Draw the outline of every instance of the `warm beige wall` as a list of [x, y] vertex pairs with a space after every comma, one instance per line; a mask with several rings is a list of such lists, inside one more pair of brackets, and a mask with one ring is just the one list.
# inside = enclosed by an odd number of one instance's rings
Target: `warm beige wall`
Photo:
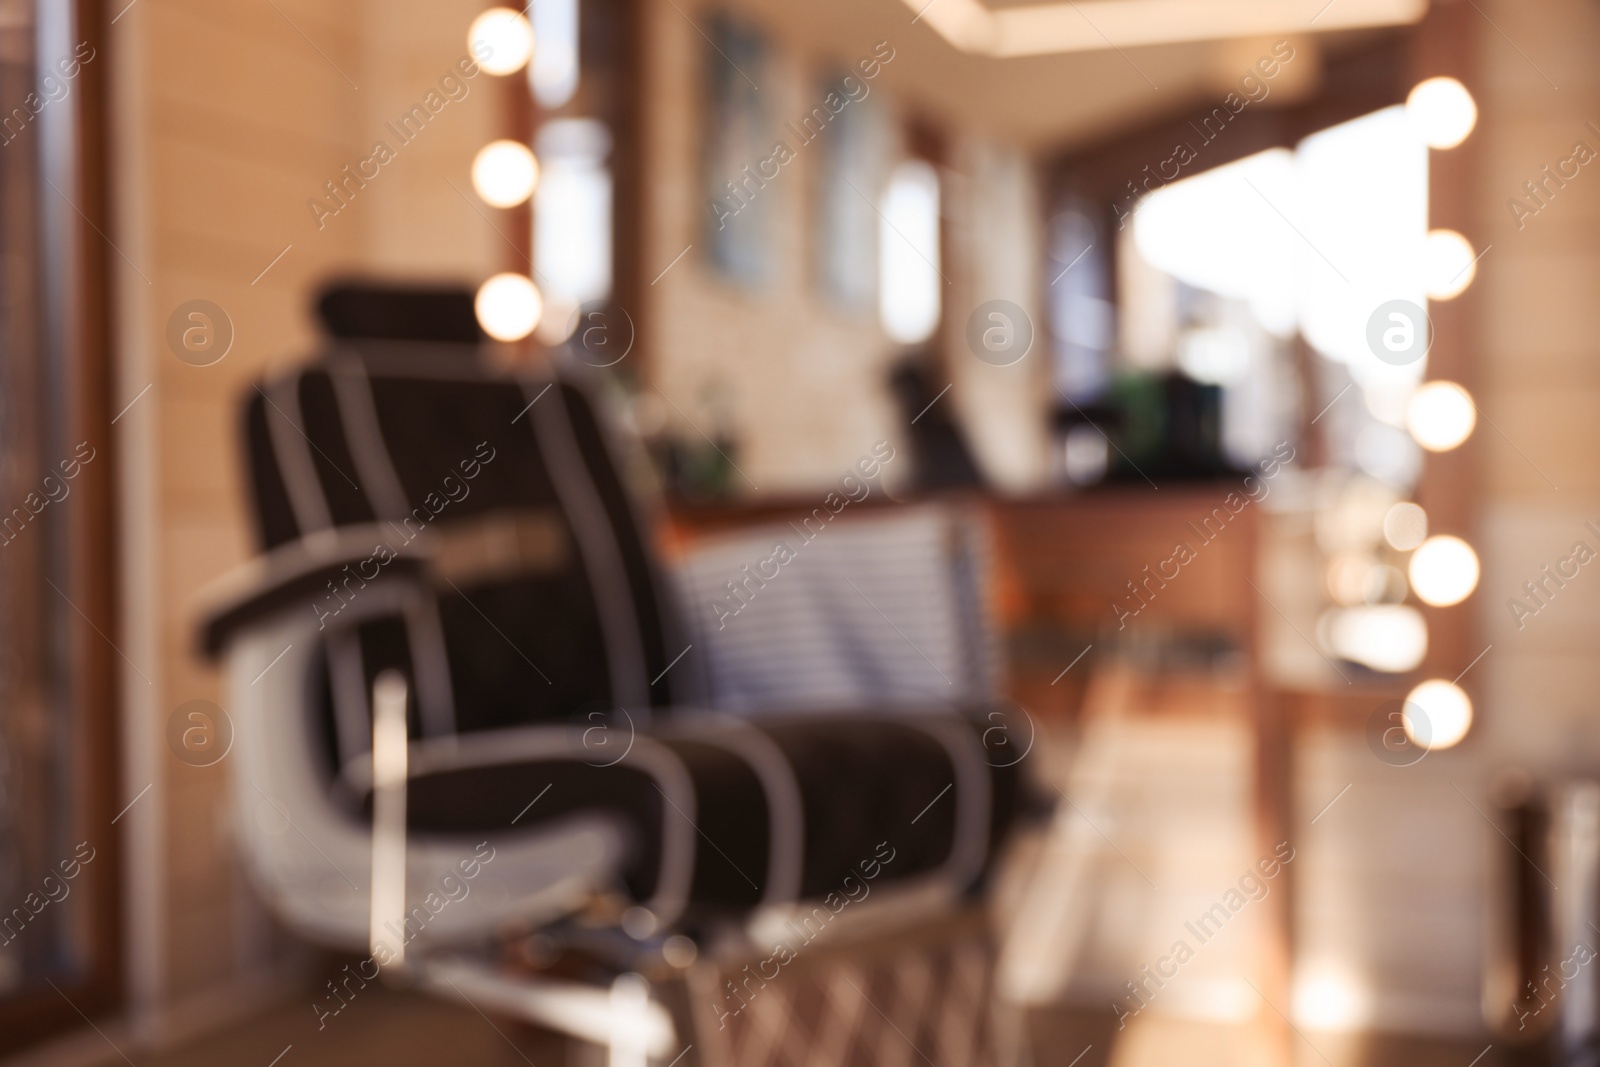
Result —
[[[116, 407], [153, 385], [116, 425], [124, 527], [123, 650], [150, 682], [125, 672], [126, 794], [154, 787], [126, 816], [130, 995], [146, 1025], [160, 1026], [162, 1009], [194, 995], [226, 988], [257, 970], [267, 950], [258, 913], [233, 864], [228, 761], [202, 771], [171, 758], [162, 735], [171, 711], [190, 698], [223, 699], [219, 674], [193, 657], [196, 593], [251, 553], [237, 430], [239, 407], [253, 380], [306, 354], [314, 339], [309, 300], [319, 280], [347, 269], [475, 280], [500, 265], [499, 236], [444, 180], [470, 192], [467, 170], [473, 151], [500, 129], [504, 100], [487, 74], [474, 79], [467, 99], [451, 103], [320, 231], [306, 202], [344, 165], [366, 157], [385, 124], [420, 98], [465, 51], [466, 26], [482, 4], [474, 0], [374, 0], [340, 5], [294, 0], [265, 4], [203, 0], [140, 0], [111, 27], [114, 241], [150, 282], [119, 258], [112, 258], [118, 315]], [[176, 359], [163, 341], [167, 317], [179, 304], [200, 297], [224, 307], [236, 328], [233, 348], [219, 364], [198, 369]], [[286, 246], [293, 246], [266, 274], [255, 280]]]
[[[1525, 60], [1492, 32], [1484, 38], [1485, 89], [1478, 243], [1494, 245], [1481, 264], [1477, 297], [1481, 305], [1479, 402], [1503, 434], [1481, 426], [1484, 579], [1478, 605], [1483, 633], [1496, 647], [1485, 659], [1485, 739], [1507, 760], [1523, 758], [1537, 765], [1579, 767], [1600, 757], [1600, 722], [1592, 706], [1600, 685], [1600, 577], [1587, 568], [1519, 631], [1506, 604], [1543, 566], [1567, 555], [1580, 538], [1599, 551], [1600, 543], [1582, 524], [1600, 520], [1600, 424], [1593, 415], [1600, 402], [1600, 239], [1600, 170], [1588, 165], [1519, 231], [1506, 202], [1514, 196], [1529, 204], [1522, 185], [1571, 155], [1577, 140], [1600, 152], [1600, 135], [1586, 123], [1600, 124], [1600, 69], [1593, 60], [1600, 43], [1600, 11], [1576, 0], [1554, 0], [1535, 11], [1502, 0], [1485, 8], [1529, 57]], [[1553, 89], [1529, 59], [1560, 86]]]
[[[699, 173], [704, 40], [691, 20], [704, 28], [713, 5], [650, 0], [645, 9], [647, 99], [652, 103], [645, 122], [647, 228], [642, 245], [646, 282], [692, 244], [687, 255], [646, 291], [645, 339], [652, 381], [708, 433], [717, 422], [710, 395], [723, 394], [728, 428], [741, 445], [736, 461], [763, 493], [806, 492], [833, 482], [876, 440], [894, 437], [899, 421], [884, 380], [898, 353], [870, 312], [859, 317], [838, 311], [816, 291], [812, 234], [816, 149], [804, 149], [761, 194], [774, 202], [775, 276], [758, 292], [736, 288], [718, 276], [705, 257], [703, 223], [708, 214]], [[1028, 158], [973, 131], [955, 129], [943, 190], [951, 247], [946, 250], [945, 322], [955, 384], [951, 398], [985, 470], [1001, 484], [1023, 488], [1041, 479], [1045, 450], [1043, 339], [1023, 363], [1001, 370], [978, 362], [963, 340], [967, 315], [983, 299], [1009, 298], [1031, 312], [1039, 329], [1036, 275], [1041, 225]], [[774, 138], [793, 142], [780, 125], [819, 104], [817, 85], [824, 71], [872, 54], [875, 40], [864, 35], [853, 49], [820, 56], [784, 44], [758, 13], [750, 14], [774, 44], [772, 61], [760, 89], [775, 120]], [[870, 86], [875, 97], [901, 119], [916, 102], [897, 92], [893, 61]], [[668, 409], [676, 433], [699, 440], [682, 416]]]
[[[1590, 162], [1518, 230], [1507, 201], [1514, 197], [1531, 204], [1522, 185], [1571, 156], [1578, 141], [1600, 153], [1600, 8], [1577, 0], [1554, 0], [1534, 6], [1495, 0], [1482, 8], [1523, 53], [1490, 30], [1481, 35], [1484, 90], [1476, 244], [1493, 246], [1480, 264], [1479, 405], [1496, 426], [1478, 429], [1483, 495], [1479, 527], [1484, 568], [1477, 606], [1483, 642], [1494, 644], [1478, 669], [1483, 716], [1479, 745], [1494, 767], [1523, 766], [1537, 775], [1600, 777], [1600, 573], [1590, 564], [1519, 630], [1507, 603], [1543, 568], [1569, 555], [1578, 540], [1600, 552], [1600, 541], [1584, 524], [1600, 524], [1600, 419], [1600, 301], [1600, 167]], [[1567, 874], [1551, 871], [1565, 901], [1579, 891]], [[1595, 946], [1594, 931], [1584, 929], [1580, 937]]]

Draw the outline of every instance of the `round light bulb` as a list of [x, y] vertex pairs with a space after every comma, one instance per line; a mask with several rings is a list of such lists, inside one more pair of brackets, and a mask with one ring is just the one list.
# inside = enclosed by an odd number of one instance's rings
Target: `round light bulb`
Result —
[[1427, 383], [1415, 393], [1408, 406], [1407, 424], [1413, 438], [1424, 448], [1434, 452], [1448, 451], [1462, 444], [1472, 433], [1476, 420], [1476, 409], [1468, 391], [1455, 383], [1441, 380]]
[[538, 289], [528, 277], [514, 273], [502, 273], [489, 278], [480, 287], [475, 298], [475, 312], [479, 324], [490, 337], [505, 342], [517, 341], [529, 335], [537, 326], [543, 310], [543, 301]]
[[1383, 522], [1384, 538], [1390, 546], [1399, 551], [1409, 551], [1421, 545], [1427, 537], [1428, 519], [1424, 509], [1413, 502], [1401, 502], [1392, 506], [1385, 515]]
[[1460, 145], [1475, 127], [1478, 111], [1472, 96], [1462, 83], [1451, 77], [1434, 77], [1422, 81], [1411, 90], [1406, 103], [1406, 117], [1411, 127], [1426, 144], [1435, 149], [1447, 149]]
[[474, 189], [485, 202], [497, 208], [509, 208], [521, 204], [531, 196], [537, 184], [539, 173], [538, 163], [532, 151], [524, 144], [511, 140], [496, 140], [479, 150], [472, 163], [471, 176]]
[[1413, 590], [1424, 603], [1438, 608], [1459, 603], [1472, 593], [1478, 583], [1480, 572], [1479, 561], [1472, 547], [1459, 538], [1447, 535], [1428, 537], [1413, 553], [1409, 567], [1409, 576]]
[[472, 23], [468, 35], [469, 50], [482, 70], [492, 75], [508, 75], [520, 69], [530, 61], [534, 47], [534, 34], [528, 19], [513, 9], [496, 6], [481, 13]]
[[1448, 748], [1460, 742], [1471, 727], [1473, 711], [1470, 699], [1461, 687], [1442, 679], [1433, 679], [1420, 683], [1407, 695], [1402, 712], [1402, 725], [1408, 738], [1414, 743], [1428, 750]]
[[1462, 292], [1474, 281], [1476, 270], [1476, 256], [1469, 241], [1458, 232], [1444, 229], [1430, 231], [1425, 240], [1423, 252], [1423, 273], [1428, 296], [1436, 300], [1450, 300]]

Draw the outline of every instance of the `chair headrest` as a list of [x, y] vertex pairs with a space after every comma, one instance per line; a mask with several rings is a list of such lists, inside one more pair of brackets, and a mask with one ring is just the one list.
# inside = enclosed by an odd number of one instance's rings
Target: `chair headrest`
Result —
[[317, 314], [325, 331], [336, 338], [477, 344], [485, 338], [475, 316], [473, 291], [461, 286], [395, 283], [364, 280], [342, 280], [325, 285], [317, 301]]

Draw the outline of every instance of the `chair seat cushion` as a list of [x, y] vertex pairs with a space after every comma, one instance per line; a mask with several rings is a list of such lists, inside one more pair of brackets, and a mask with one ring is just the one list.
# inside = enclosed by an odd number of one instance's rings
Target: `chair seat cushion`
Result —
[[[665, 729], [620, 734], [597, 745], [594, 731], [613, 727], [545, 727], [477, 736], [472, 746], [418, 746], [407, 796], [407, 826], [416, 837], [504, 840], [539, 834], [579, 815], [605, 814], [622, 827], [630, 848], [615, 875], [619, 887], [639, 903], [679, 895], [686, 914], [747, 910], [758, 905], [812, 899], [847, 891], [865, 859], [893, 857], [882, 866], [885, 883], [943, 874], [957, 891], [966, 888], [991, 851], [993, 831], [1011, 808], [1012, 774], [983, 764], [976, 729], [960, 716], [943, 714], [890, 719], [828, 715], [792, 716], [752, 724], [727, 717], [680, 714]], [[346, 782], [358, 818], [370, 820], [371, 794], [362, 782]], [[687, 866], [686, 893], [668, 894], [665, 871]], [[671, 863], [674, 840], [689, 841], [688, 854]]]

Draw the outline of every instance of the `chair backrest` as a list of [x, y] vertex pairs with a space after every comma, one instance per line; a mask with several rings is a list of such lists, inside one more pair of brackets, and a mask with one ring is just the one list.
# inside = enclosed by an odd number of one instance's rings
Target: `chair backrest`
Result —
[[988, 564], [986, 527], [977, 517], [959, 506], [933, 504], [833, 516], [825, 506], [783, 521], [712, 536], [686, 550], [677, 574], [696, 649], [702, 651], [709, 702], [718, 709], [740, 713], [826, 709], [929, 710], [994, 704], [1000, 690], [998, 644], [984, 604], [983, 588]]
[[482, 367], [471, 345], [369, 343], [338, 346], [321, 359], [251, 392], [244, 418], [259, 541], [263, 550], [360, 531], [370, 532], [374, 551], [308, 607], [324, 625], [358, 603], [394, 553], [420, 548], [433, 558], [434, 587], [423, 610], [365, 619], [327, 643], [321, 713], [334, 770], [367, 752], [370, 723], [366, 701], [377, 673], [395, 667], [412, 679], [414, 738], [561, 721], [622, 707], [635, 717], [692, 697], [690, 672], [666, 669], [685, 643], [612, 451], [613, 444], [586, 394], [570, 382], [500, 375]]

